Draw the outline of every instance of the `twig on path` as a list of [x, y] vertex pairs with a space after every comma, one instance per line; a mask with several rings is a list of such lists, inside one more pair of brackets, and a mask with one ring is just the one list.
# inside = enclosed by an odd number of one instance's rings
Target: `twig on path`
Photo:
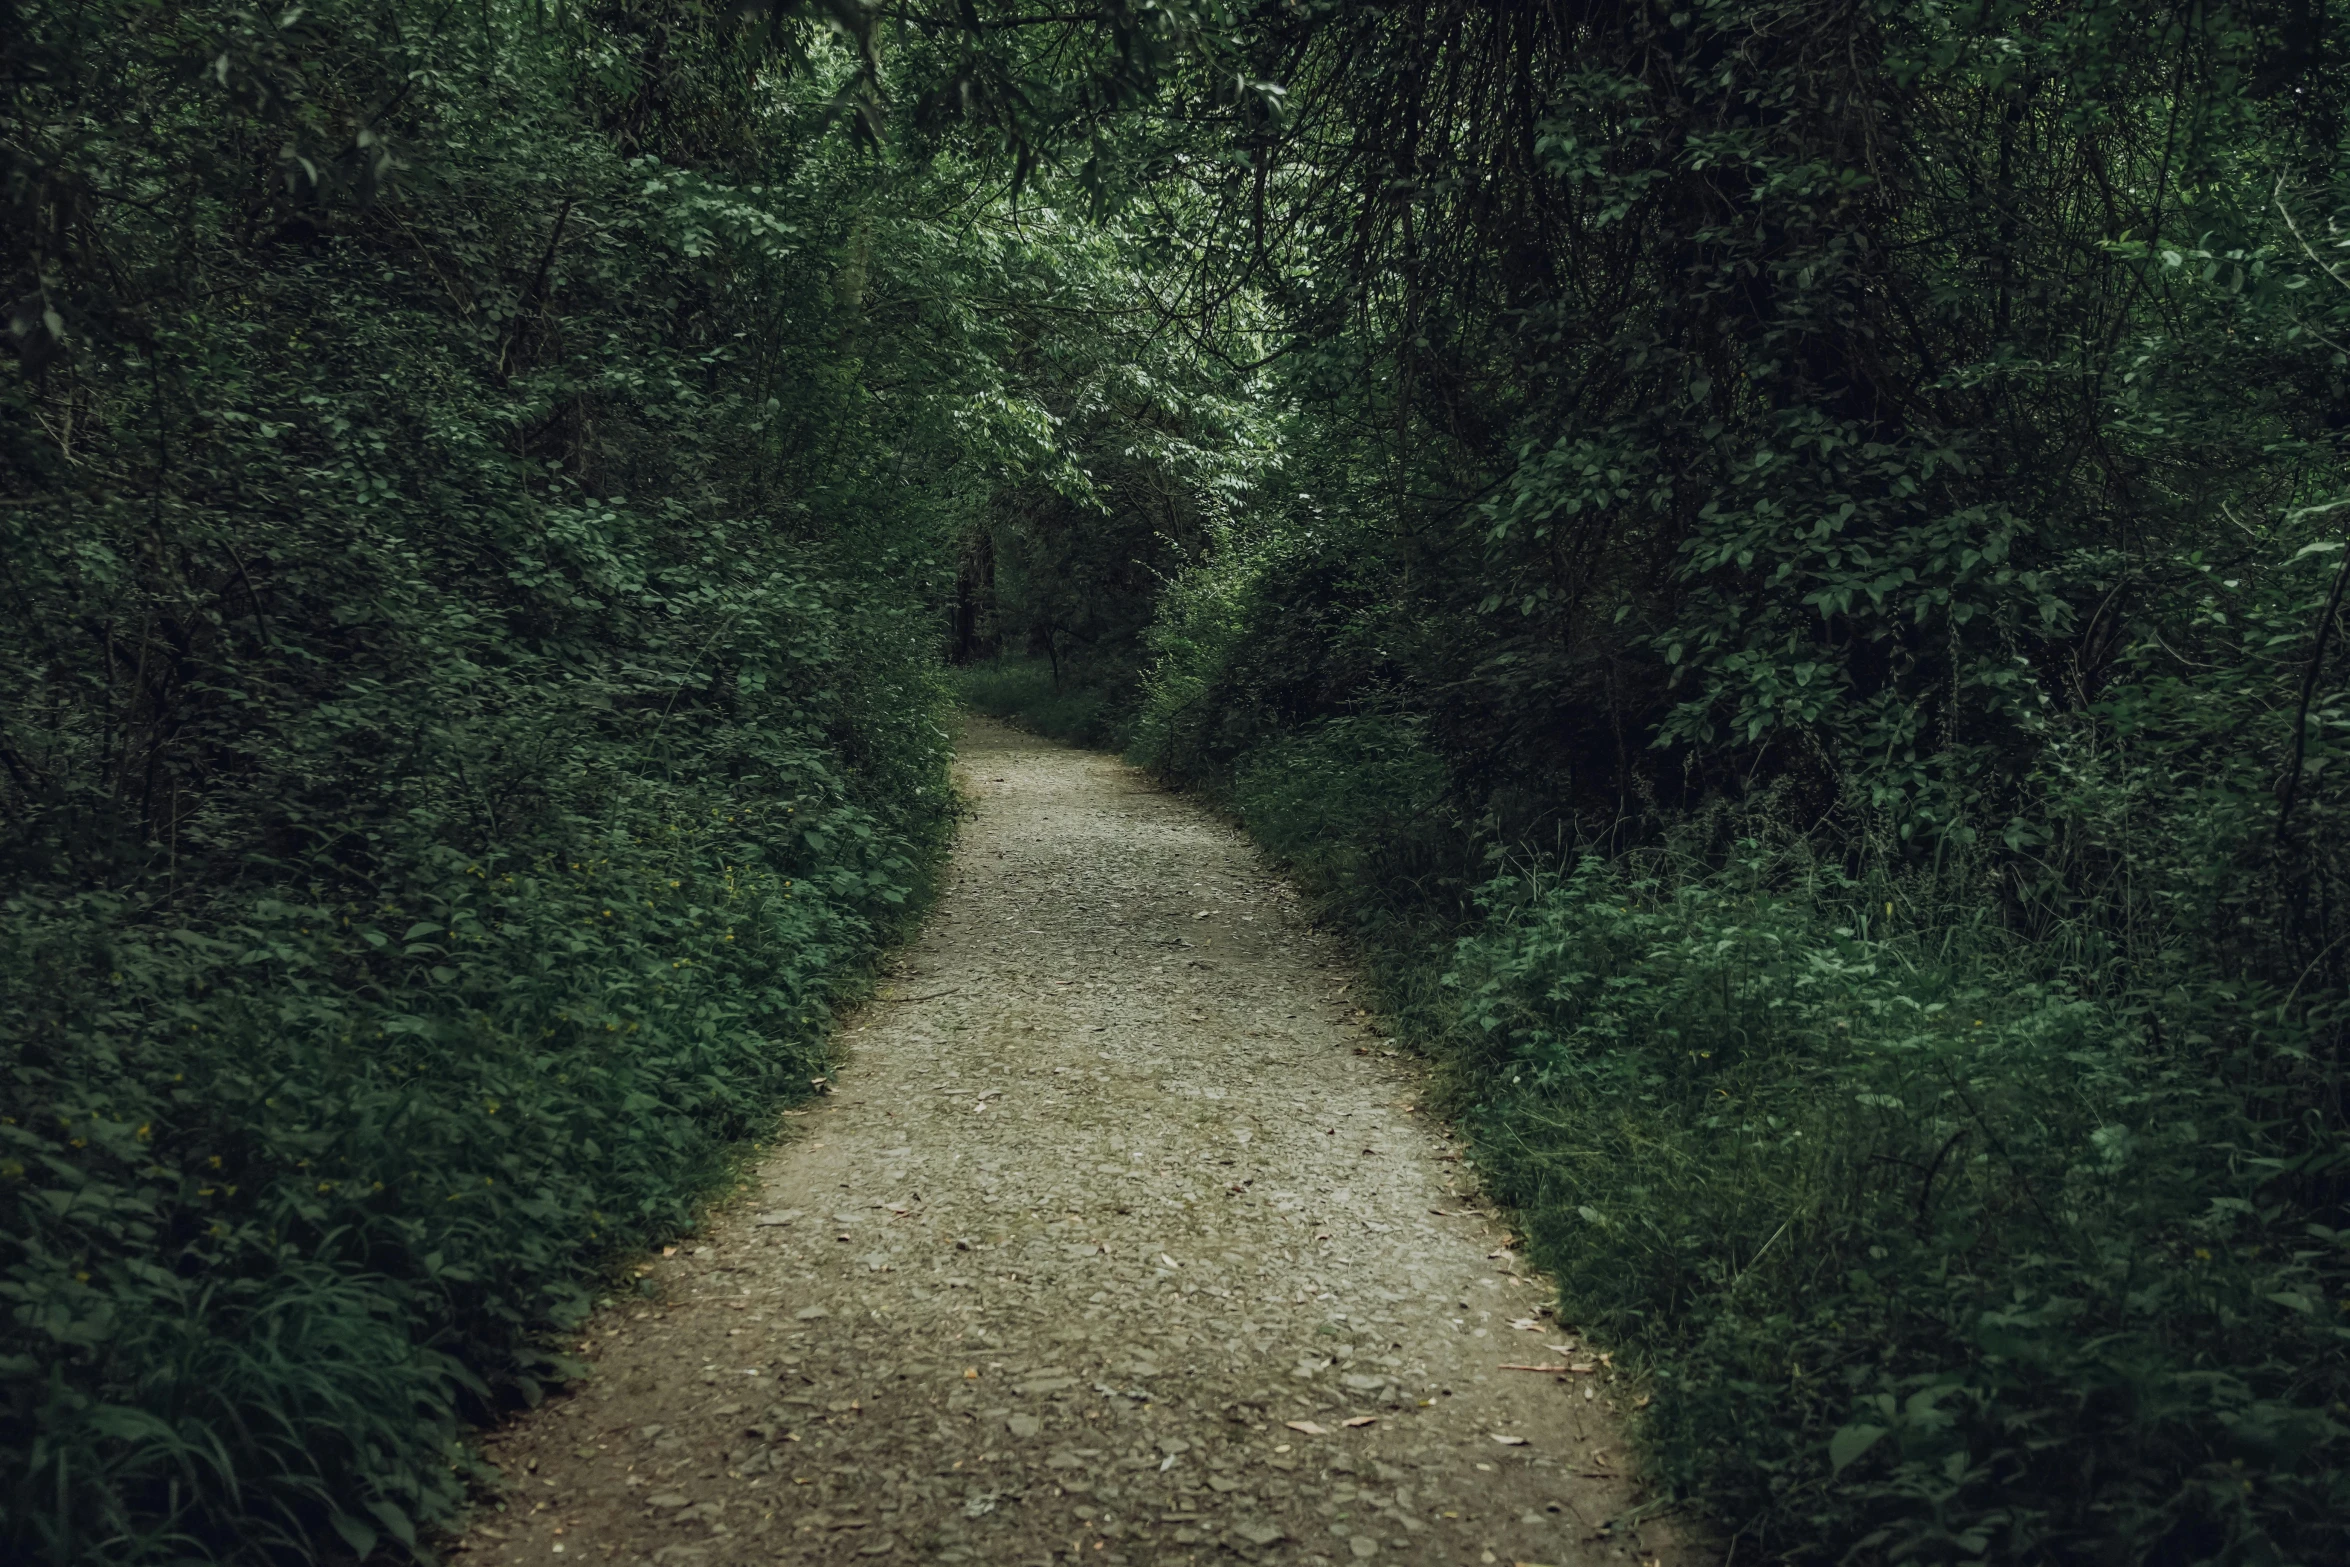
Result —
[[897, 1003], [908, 1003], [926, 1001], [958, 993], [960, 987], [951, 987], [947, 989], [921, 996], [882, 997], [881, 1000]]
[[1534, 1372], [1585, 1374], [1595, 1374], [1599, 1368], [1597, 1365], [1544, 1365], [1503, 1363], [1497, 1368]]

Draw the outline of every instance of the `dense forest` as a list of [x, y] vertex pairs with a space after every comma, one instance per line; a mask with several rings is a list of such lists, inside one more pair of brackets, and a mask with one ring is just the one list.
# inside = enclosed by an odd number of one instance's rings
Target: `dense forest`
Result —
[[0, 376], [0, 1555], [52, 1564], [423, 1559], [480, 1477], [465, 1432], [568, 1377], [560, 1334], [692, 1217], [742, 1143], [834, 1069], [828, 1022], [923, 907], [954, 820], [948, 716], [957, 699], [1129, 757], [1230, 810], [1353, 936], [1574, 1312], [1648, 1380], [1636, 1435], [1649, 1479], [1738, 1560], [2322, 1563], [2350, 1559], [2350, 1109], [2350, 7], [2324, 0], [1773, 0], [721, 5], [682, 0], [297, 6], [0, 0], [6, 367]]

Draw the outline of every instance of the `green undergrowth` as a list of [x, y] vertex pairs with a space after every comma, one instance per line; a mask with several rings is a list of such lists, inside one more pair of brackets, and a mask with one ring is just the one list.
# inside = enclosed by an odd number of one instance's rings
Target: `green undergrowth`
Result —
[[[467, 1424], [532, 1401], [568, 1371], [557, 1346], [630, 1252], [688, 1225], [737, 1148], [829, 1068], [828, 1021], [925, 897], [952, 818], [930, 601], [961, 501], [920, 477], [948, 459], [917, 384], [886, 408], [836, 390], [892, 361], [893, 341], [855, 338], [839, 261], [926, 239], [857, 216], [881, 170], [824, 149], [830, 85], [761, 75], [726, 30], [661, 33], [683, 103], [637, 99], [629, 39], [585, 22], [336, 2], [262, 17], [229, 6], [17, 8], [0, 135], [20, 171], [6, 265], [49, 289], [53, 341], [15, 337], [0, 406], [0, 999], [0, 1560], [61, 1566], [409, 1559], [464, 1497]], [[726, 128], [755, 116], [777, 138], [767, 163]], [[77, 249], [23, 252], [71, 229]]]
[[2098, 970], [2087, 934], [2023, 945], [1949, 888], [1964, 877], [1861, 881], [1807, 859], [1799, 844], [1699, 833], [1617, 858], [1483, 858], [1472, 823], [1447, 807], [1445, 770], [1405, 720], [1336, 719], [1246, 751], [1216, 785], [1244, 821], [1360, 939], [1401, 1027], [1440, 1059], [1485, 1173], [1559, 1283], [1565, 1310], [1635, 1366], [1653, 1395], [1634, 1428], [1653, 1478], [1763, 1556], [1794, 1560], [2339, 1561], [2350, 1507], [2349, 1235], [2329, 1225], [2349, 1164], [2338, 1136], [2299, 1106], [2323, 1092], [2320, 1044], [2340, 1020], [2257, 985]]
[[1131, 740], [1133, 722], [1130, 699], [1123, 699], [1111, 684], [1074, 673], [1058, 680], [1047, 659], [1004, 657], [957, 667], [950, 672], [955, 691], [964, 706], [1054, 740], [1091, 748], [1120, 750]]
[[[944, 831], [938, 740], [908, 748], [900, 799], [784, 731], [747, 722], [694, 751], [739, 773], [665, 778], [591, 720], [529, 707], [503, 716], [542, 742], [534, 784], [564, 806], [473, 844], [427, 800], [378, 816], [369, 894], [304, 857], [278, 880], [157, 919], [133, 897], [94, 893], [11, 896], [0, 929], [0, 984], [26, 1008], [0, 1151], [11, 1209], [5, 1327], [7, 1527], [18, 1548], [50, 1560], [147, 1560], [407, 1545], [462, 1498], [462, 1424], [529, 1401], [568, 1370], [552, 1339], [586, 1312], [615, 1258], [688, 1226], [730, 1151], [828, 1070], [830, 1013], [864, 986], [875, 951], [916, 914]], [[562, 764], [579, 754], [638, 765], [618, 771]]]

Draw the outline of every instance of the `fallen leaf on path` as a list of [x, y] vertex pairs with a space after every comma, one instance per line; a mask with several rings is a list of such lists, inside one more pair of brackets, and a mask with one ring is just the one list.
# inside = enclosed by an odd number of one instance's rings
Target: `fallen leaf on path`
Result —
[[1544, 1325], [1535, 1319], [1527, 1318], [1515, 1319], [1509, 1324], [1513, 1330], [1542, 1332]]
[[1349, 1418], [1342, 1422], [1345, 1427], [1352, 1428], [1358, 1428], [1368, 1426], [1377, 1422], [1380, 1417], [1373, 1415], [1364, 1415]]
[[1522, 1436], [1497, 1433], [1493, 1433], [1493, 1440], [1503, 1445], [1518, 1446], [1528, 1445], [1528, 1439]]
[[1330, 1434], [1328, 1429], [1312, 1421], [1285, 1421], [1286, 1428], [1310, 1435], [1323, 1435]]
[[801, 1216], [800, 1210], [785, 1210], [762, 1213], [756, 1216], [754, 1222], [758, 1227], [778, 1227], [788, 1225]]

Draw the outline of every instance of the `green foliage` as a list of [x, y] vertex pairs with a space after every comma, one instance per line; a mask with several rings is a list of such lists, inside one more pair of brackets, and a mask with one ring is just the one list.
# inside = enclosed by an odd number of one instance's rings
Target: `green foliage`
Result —
[[[1264, 410], [1239, 394], [1238, 377], [1210, 345], [1167, 339], [1133, 302], [1134, 280], [1158, 267], [1150, 234], [1122, 221], [1079, 225], [1047, 207], [1031, 283], [1051, 298], [1051, 311], [1006, 312], [1004, 355], [1016, 367], [1034, 447], [1022, 462], [1001, 464], [985, 513], [967, 537], [959, 574], [952, 656], [959, 664], [990, 658], [1041, 660], [1053, 686], [1090, 689], [1121, 714], [1135, 705], [1155, 602], [1164, 584], [1231, 530], [1234, 509], [1275, 459]], [[1033, 209], [1022, 226], [1041, 225]]]
[[1123, 748], [1128, 721], [1119, 713], [1113, 696], [1098, 686], [1074, 681], [1056, 685], [1051, 667], [1044, 660], [1001, 658], [958, 667], [952, 671], [952, 686], [961, 703], [971, 710], [1014, 722], [1041, 735], [1075, 745], [1112, 750]]
[[1330, 886], [1381, 886], [1398, 913], [1441, 901], [1445, 890], [1456, 889], [1462, 834], [1447, 809], [1443, 759], [1426, 745], [1419, 722], [1367, 716], [1335, 718], [1248, 751], [1233, 784], [1232, 800], [1249, 832], [1313, 881]]
[[822, 1016], [919, 893], [944, 824], [940, 644], [972, 705], [1134, 754], [1225, 799], [1371, 942], [1571, 1296], [1657, 1378], [1645, 1439], [1661, 1474], [1782, 1559], [2325, 1560], [2344, 1554], [2344, 1049], [2350, 958], [2343, 427], [2350, 319], [2340, 6], [1939, 3], [1136, 8], [564, 6], [80, 9], [0, 4], [10, 374], [0, 380], [0, 983], [10, 998], [0, 1172], [7, 1548], [56, 1561], [288, 1556], [406, 1543], [457, 1494], [456, 1422], [561, 1374], [549, 1345], [613, 1251], [677, 1224], [725, 1146], [823, 1067]]
[[1765, 1551], [1824, 1547], [1932, 1559], [2322, 1559], [2334, 1553], [2350, 1484], [2350, 1367], [2341, 1312], [2350, 1308], [2350, 1235], [2310, 1221], [2311, 1198], [2341, 1180], [2350, 1152], [2339, 1134], [2272, 1121], [2278, 1060], [2304, 1057], [2331, 1019], [2296, 1016], [2254, 986], [2184, 986], [2148, 1002], [2093, 998], [1979, 925], [1893, 923], [1870, 890], [1774, 864], [1750, 841], [1717, 873], [1662, 855], [1584, 864], [1556, 883], [1507, 876], [1482, 889], [1487, 920], [1453, 957], [1450, 1038], [1482, 1086], [1474, 1113], [1494, 1171], [1577, 1310], [1654, 1370], [1656, 1409], [1644, 1436], [1662, 1477], [1741, 1521]]
[[[860, 209], [892, 175], [798, 152], [824, 126], [830, 56], [793, 81], [761, 77], [744, 38], [685, 18], [315, 7], [264, 20], [227, 8], [16, 8], [7, 17], [8, 261], [19, 294], [0, 477], [0, 979], [0, 1553], [29, 1562], [281, 1560], [414, 1547], [463, 1495], [462, 1422], [535, 1397], [567, 1369], [556, 1344], [627, 1252], [686, 1224], [728, 1152], [828, 1068], [827, 1017], [920, 900], [950, 817], [932, 616], [959, 501], [918, 481], [959, 459], [954, 410], [987, 392], [943, 311], [883, 338], [854, 320], [856, 268], [922, 251], [936, 231], [914, 177], [885, 225]], [[672, 69], [648, 78], [629, 60], [657, 47]]]
[[1653, 848], [1559, 864], [1519, 853], [1460, 896], [1484, 845], [1410, 719], [1331, 720], [1247, 753], [1231, 795], [1241, 816], [1369, 946], [1390, 1008], [1446, 1067], [1449, 1098], [1574, 1316], [1647, 1378], [1653, 1401], [1636, 1428], [1651, 1474], [1767, 1555], [1793, 1559], [2324, 1560], [2337, 1553], [2350, 1468], [2350, 1232], [2329, 1221], [2350, 1164], [2350, 1138], [2307, 1108], [2340, 1010], [2189, 968], [2165, 986], [2100, 984], [2068, 959], [2103, 946], [2091, 930], [2020, 941], [1979, 898], [1983, 863], [1857, 883], [1797, 840], [1757, 841], [1717, 811]]
[[1578, 1312], [1655, 1379], [1639, 1430], [1655, 1472], [1749, 1548], [1786, 1560], [2320, 1561], [2341, 1557], [2350, 1418], [2343, 1056], [2350, 988], [2350, 797], [2342, 786], [2344, 241], [2343, 67], [2310, 46], [2329, 9], [1742, 4], [1661, 10], [1341, 7], [1252, 35], [1247, 57], [1289, 88], [1282, 119], [1255, 142], [1263, 253], [1235, 246], [1214, 286], [1260, 286], [1294, 336], [1265, 383], [1284, 406], [1279, 465], [1159, 599], [1135, 751], [1167, 777], [1223, 794], [1372, 950], [1399, 1018], [1452, 1067], [1456, 1104]]

